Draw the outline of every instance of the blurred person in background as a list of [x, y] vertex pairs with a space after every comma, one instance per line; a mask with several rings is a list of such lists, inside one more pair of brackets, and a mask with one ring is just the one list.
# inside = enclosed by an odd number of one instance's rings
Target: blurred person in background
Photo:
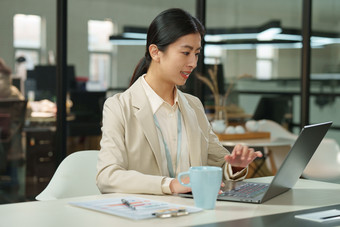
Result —
[[0, 57], [0, 102], [5, 102], [0, 108], [0, 172], [1, 176], [8, 176], [1, 179], [0, 184], [0, 203], [16, 202], [22, 200], [18, 200], [18, 195], [23, 196], [25, 192], [23, 187], [25, 179], [24, 162], [25, 164], [25, 153], [23, 147], [22, 135], [21, 131], [24, 123], [23, 114], [27, 113], [30, 114], [30, 110], [23, 113], [23, 110], [27, 110], [27, 107], [23, 108], [23, 103], [16, 103], [10, 104], [5, 101], [25, 100], [25, 98], [21, 92], [12, 84], [12, 71], [6, 64], [4, 60]]
[[16, 87], [12, 85], [12, 79], [11, 74], [12, 76], [12, 70], [6, 65], [5, 61], [1, 58], [0, 59], [0, 99], [15, 99], [24, 100], [24, 96], [22, 94]]

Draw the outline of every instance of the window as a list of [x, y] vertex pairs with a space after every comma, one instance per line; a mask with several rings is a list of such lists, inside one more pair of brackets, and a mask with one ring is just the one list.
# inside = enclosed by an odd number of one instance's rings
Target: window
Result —
[[13, 45], [15, 49], [15, 58], [21, 57], [25, 57], [26, 61], [26, 69], [33, 69], [35, 65], [39, 64], [40, 60], [40, 54], [42, 46], [42, 39], [41, 41], [42, 33], [42, 21], [41, 17], [36, 15], [32, 15], [16, 14], [13, 19], [13, 29], [14, 33]]
[[267, 45], [259, 45], [261, 46], [257, 46], [256, 55], [257, 55], [256, 68], [256, 77], [259, 79], [270, 79], [275, 78], [277, 73], [275, 61], [276, 57], [276, 53], [274, 47]]
[[221, 48], [213, 46], [205, 46], [205, 50], [204, 54], [205, 56], [204, 63], [207, 64], [213, 65], [216, 64], [220, 64], [221, 62], [222, 54], [223, 52]]
[[110, 54], [98, 53], [91, 53], [90, 56], [90, 70], [91, 80], [94, 81], [100, 82], [103, 86], [107, 86], [107, 78], [109, 77], [110, 67], [111, 64], [110, 63], [111, 59]]
[[40, 48], [41, 46], [41, 16], [31, 15], [16, 14], [14, 17], [14, 47]]
[[89, 84], [97, 84], [96, 88], [96, 90], [102, 90], [106, 89], [110, 79], [112, 60], [112, 46], [109, 40], [109, 36], [113, 34], [114, 24], [109, 20], [102, 21], [94, 20], [90, 20], [88, 23], [88, 39], [89, 61], [89, 73], [90, 71], [89, 80]]

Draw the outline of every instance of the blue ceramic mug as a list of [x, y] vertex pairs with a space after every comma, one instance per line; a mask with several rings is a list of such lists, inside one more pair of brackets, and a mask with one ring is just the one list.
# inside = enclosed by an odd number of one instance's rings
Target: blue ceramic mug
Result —
[[[222, 170], [220, 167], [208, 166], [198, 166], [196, 167], [190, 167], [189, 171], [185, 172], [179, 173], [178, 178], [179, 182], [184, 186], [191, 187], [193, 196], [194, 198], [195, 206], [205, 209], [214, 209], [221, 184], [222, 180]], [[187, 184], [183, 183], [181, 179], [186, 176], [190, 176], [190, 183]]]

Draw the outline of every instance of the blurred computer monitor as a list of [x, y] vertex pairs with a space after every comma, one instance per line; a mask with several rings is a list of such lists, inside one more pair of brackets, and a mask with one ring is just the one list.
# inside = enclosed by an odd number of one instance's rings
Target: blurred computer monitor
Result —
[[[54, 101], [56, 94], [57, 85], [56, 66], [52, 65], [39, 65], [35, 66], [34, 70], [27, 70], [27, 80], [25, 83], [25, 95], [27, 96], [28, 91], [34, 91], [36, 100], [48, 99]], [[66, 77], [67, 83], [67, 90], [74, 90], [76, 87], [75, 72], [75, 68], [72, 64], [67, 67], [67, 73]]]
[[21, 79], [19, 78], [12, 78], [12, 85], [16, 87], [20, 92], [21, 90]]
[[70, 98], [72, 101], [73, 105], [71, 108], [71, 114], [75, 116], [74, 120], [68, 122], [68, 136], [82, 136], [97, 135], [101, 135], [101, 126], [103, 105], [106, 98], [106, 92], [97, 92], [75, 91], [70, 91]]

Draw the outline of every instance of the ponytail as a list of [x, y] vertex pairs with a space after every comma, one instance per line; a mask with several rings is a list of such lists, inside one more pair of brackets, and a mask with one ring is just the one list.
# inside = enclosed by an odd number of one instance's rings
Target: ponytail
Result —
[[135, 69], [132, 78], [130, 82], [130, 86], [141, 76], [146, 73], [151, 63], [151, 57], [148, 49], [151, 44], [155, 44], [160, 51], [164, 52], [171, 43], [173, 43], [181, 37], [189, 34], [200, 33], [202, 40], [205, 32], [205, 30], [203, 26], [198, 19], [192, 16], [187, 12], [181, 9], [177, 8], [173, 8], [164, 11], [161, 13], [153, 20], [148, 29], [147, 36], [147, 42], [145, 56], [140, 60]]
[[150, 55], [147, 55], [147, 53], [145, 58], [145, 56], [140, 60], [135, 69], [129, 85], [130, 86], [141, 76], [146, 73], [148, 69], [150, 64], [150, 60], [148, 59], [151, 59]]

